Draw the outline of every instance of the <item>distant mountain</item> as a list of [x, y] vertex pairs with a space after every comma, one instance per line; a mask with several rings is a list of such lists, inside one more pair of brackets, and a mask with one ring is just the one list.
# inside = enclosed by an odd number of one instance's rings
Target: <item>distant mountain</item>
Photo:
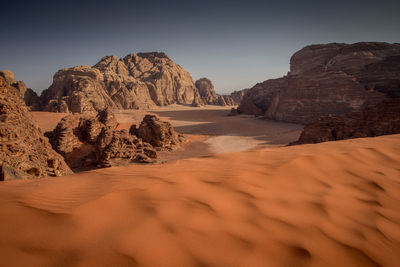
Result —
[[114, 56], [105, 56], [96, 64], [92, 67], [88, 66], [80, 66], [59, 70], [54, 76], [52, 85], [41, 94], [41, 106], [43, 110], [57, 112], [94, 113], [107, 107], [118, 109], [145, 109], [154, 106], [163, 106], [173, 104], [199, 105], [210, 104], [201, 97], [189, 73], [169, 58], [165, 53], [153, 52], [147, 53], [130, 54], [120, 60]]
[[290, 72], [284, 77], [265, 81], [256, 85], [245, 94], [239, 106], [239, 113], [261, 115], [267, 118], [282, 121], [305, 124], [321, 116], [346, 113], [379, 103], [384, 99], [400, 97], [400, 44], [394, 44], [371, 42], [363, 42], [352, 44], [345, 44], [337, 43], [313, 45], [307, 46], [294, 54], [290, 61]]

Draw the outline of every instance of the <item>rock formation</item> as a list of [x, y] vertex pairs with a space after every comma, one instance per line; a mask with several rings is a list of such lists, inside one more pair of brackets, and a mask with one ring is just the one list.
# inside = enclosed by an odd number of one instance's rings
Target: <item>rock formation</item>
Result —
[[233, 102], [235, 105], [239, 105], [240, 104], [242, 100], [244, 95], [251, 89], [248, 88], [246, 89], [244, 89], [237, 91], [232, 92], [229, 96], [233, 101]]
[[281, 78], [270, 80], [257, 84], [244, 95], [239, 107], [239, 113], [262, 115], [270, 119], [304, 124], [309, 122], [313, 119], [324, 115], [346, 113], [371, 105], [374, 105], [387, 98], [400, 97], [400, 44], [374, 43], [343, 44], [333, 43], [332, 44], [307, 46], [294, 54], [290, 62], [291, 67], [288, 75]]
[[122, 59], [112, 56], [103, 57], [99, 62], [92, 67], [86, 66], [79, 66], [58, 71], [54, 76], [52, 85], [42, 93], [41, 99], [43, 109], [51, 111], [63, 111], [67, 110], [76, 113], [94, 114], [107, 107], [118, 109], [142, 109], [151, 107], [155, 105], [163, 106], [173, 104], [202, 104], [201, 99], [189, 73], [170, 59], [166, 54], [153, 52], [149, 53], [130, 54]]
[[204, 104], [213, 105], [222, 105], [220, 106], [234, 105], [235, 103], [231, 97], [227, 95], [219, 95], [215, 93], [214, 87], [212, 83], [209, 79], [205, 78], [201, 78], [195, 82], [195, 85], [198, 91], [202, 101]]
[[20, 95], [24, 100], [26, 105], [32, 110], [40, 110], [40, 99], [38, 95], [31, 89], [26, 87], [25, 83], [22, 81], [16, 81], [14, 77], [14, 73], [8, 70], [1, 70], [0, 73], [0, 77], [3, 77], [4, 80], [7, 85], [16, 88], [20, 94]]
[[298, 141], [291, 143], [291, 145], [313, 143], [363, 137], [373, 137], [383, 135], [400, 133], [400, 98], [386, 100], [374, 106], [365, 108], [359, 111], [355, 111], [350, 113], [331, 116], [321, 117], [306, 125]]
[[180, 144], [180, 140], [179, 136], [168, 122], [161, 121], [155, 116], [146, 116], [138, 129], [135, 125], [132, 125], [130, 131], [124, 130], [118, 131], [116, 128], [118, 124], [110, 108], [98, 112], [97, 116], [77, 114], [74, 114], [64, 117], [54, 130], [46, 133], [54, 149], [63, 156], [70, 167], [77, 170], [84, 168], [103, 167], [108, 167], [119, 161], [125, 161], [149, 163], [153, 162], [157, 156], [156, 149], [170, 149]]
[[153, 115], [146, 115], [138, 128], [134, 131], [134, 127], [131, 127], [130, 132], [135, 134], [144, 141], [151, 144], [153, 147], [171, 149], [180, 143], [180, 137], [175, 131], [171, 124], [168, 122], [162, 121], [157, 117]]
[[10, 75], [5, 75], [3, 70], [0, 76], [0, 180], [23, 179], [28, 179], [49, 176], [60, 176], [72, 173], [70, 169], [66, 164], [61, 156], [55, 152], [30, 114], [21, 96], [21, 92], [16, 88], [19, 86], [10, 86], [15, 84]]

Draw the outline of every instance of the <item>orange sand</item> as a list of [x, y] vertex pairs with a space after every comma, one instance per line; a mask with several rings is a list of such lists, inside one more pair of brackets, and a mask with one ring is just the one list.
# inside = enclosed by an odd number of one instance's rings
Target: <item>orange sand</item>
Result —
[[399, 266], [400, 260], [400, 134], [382, 137], [358, 139], [292, 147], [271, 148], [181, 160], [158, 165], [135, 165], [96, 170], [63, 177], [29, 181], [13, 181], [0, 183], [0, 266], [380, 266]]

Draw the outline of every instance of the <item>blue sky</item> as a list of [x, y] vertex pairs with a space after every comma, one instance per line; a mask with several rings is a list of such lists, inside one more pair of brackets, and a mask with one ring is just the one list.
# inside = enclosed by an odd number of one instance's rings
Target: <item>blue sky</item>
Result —
[[288, 72], [290, 55], [308, 44], [336, 42], [352, 43], [362, 41], [400, 42], [400, 1], [206, 1], [72, 1], [20, 1], [16, 0], [2, 5], [2, 15], [0, 19], [0, 69], [9, 69], [14, 72], [18, 80], [24, 80], [28, 86], [39, 92], [51, 84], [53, 75], [58, 69], [80, 65], [93, 65], [105, 55], [114, 55], [122, 57], [129, 53], [156, 51], [164, 51], [175, 61], [191, 73], [194, 80], [203, 77], [207, 77], [212, 80], [218, 93], [227, 93], [252, 86], [256, 83], [271, 78], [280, 77]]

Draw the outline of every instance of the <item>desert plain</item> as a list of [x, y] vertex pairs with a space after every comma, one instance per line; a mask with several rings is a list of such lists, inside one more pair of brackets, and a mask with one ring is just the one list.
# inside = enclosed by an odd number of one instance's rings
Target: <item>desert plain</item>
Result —
[[[81, 172], [61, 177], [32, 180], [18, 180], [1, 182], [0, 189], [0, 266], [394, 266], [400, 265], [400, 134], [294, 146], [285, 146], [290, 142], [297, 140], [302, 130], [302, 125], [277, 122], [246, 115], [227, 117], [228, 109], [221, 107], [209, 106], [197, 108], [175, 105], [167, 107], [160, 107], [150, 111], [164, 120], [171, 122], [177, 132], [185, 135], [186, 140], [180, 149], [170, 152], [161, 152], [157, 164], [133, 164]], [[44, 132], [53, 129], [62, 117], [63, 113], [31, 112]], [[115, 111], [120, 129], [128, 128], [130, 124], [140, 122], [146, 111]]]

